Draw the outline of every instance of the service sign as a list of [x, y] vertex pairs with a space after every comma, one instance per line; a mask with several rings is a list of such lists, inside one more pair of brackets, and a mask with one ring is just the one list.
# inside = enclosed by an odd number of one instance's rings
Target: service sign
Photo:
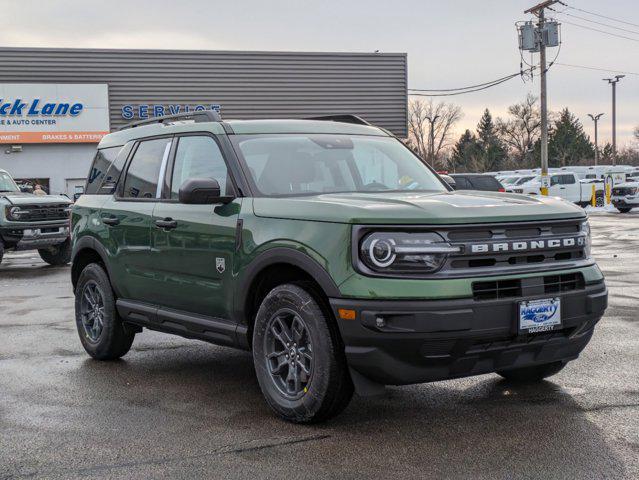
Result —
[[0, 83], [0, 144], [45, 143], [98, 143], [109, 131], [108, 85], [104, 84], [14, 84]]

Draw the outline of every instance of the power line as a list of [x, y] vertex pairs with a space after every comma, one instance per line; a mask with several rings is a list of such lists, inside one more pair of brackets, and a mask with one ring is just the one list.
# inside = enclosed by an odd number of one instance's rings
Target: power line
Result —
[[[492, 87], [496, 86], [514, 78], [518, 76], [524, 72], [520, 72], [503, 78], [499, 80], [484, 86], [477, 88], [473, 88], [468, 90], [448, 93], [437, 93], [433, 94], [429, 93], [410, 93], [409, 95], [413, 96], [436, 97], [448, 96], [452, 96], [475, 92], [485, 90]], [[419, 92], [427, 91], [428, 90], [408, 89], [412, 92], [416, 91]], [[445, 91], [444, 89], [439, 91]]]
[[556, 62], [555, 64], [558, 65], [567, 67], [580, 68], [589, 70], [606, 72], [611, 73], [617, 73], [629, 75], [635, 75], [639, 76], [639, 73], [635, 72], [624, 71], [613, 69], [609, 69], [587, 66], [579, 65]]
[[514, 77], [520, 75], [520, 71], [491, 81], [465, 87], [454, 88], [446, 89], [408, 89], [409, 91], [426, 92], [452, 92], [472, 89], [485, 86], [494, 84], [496, 82], [500, 82], [500, 81], [509, 79]]
[[584, 17], [579, 16], [568, 13], [561, 12], [560, 15], [564, 15], [591, 23], [592, 23], [621, 31], [637, 35], [639, 35], [639, 31], [627, 29], [608, 24], [609, 23], [600, 22], [593, 20], [588, 19]]
[[612, 17], [585, 10], [583, 9], [571, 6], [563, 2], [561, 2], [566, 8], [582, 12], [591, 15], [603, 18], [614, 21], [620, 23], [632, 26], [639, 27], [639, 24], [629, 22]]
[[591, 27], [578, 24], [570, 22], [566, 20], [563, 20], [563, 23], [571, 25], [585, 29], [601, 33], [620, 38], [630, 40], [635, 42], [639, 42], [639, 39], [633, 38], [618, 34], [609, 32]]

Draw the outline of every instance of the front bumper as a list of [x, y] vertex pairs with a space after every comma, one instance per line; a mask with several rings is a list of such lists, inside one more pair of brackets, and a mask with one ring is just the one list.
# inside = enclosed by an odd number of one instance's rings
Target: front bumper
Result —
[[17, 250], [28, 250], [44, 248], [62, 243], [69, 238], [69, 227], [67, 221], [42, 224], [13, 225], [0, 228], [0, 236], [7, 247]]
[[621, 207], [622, 208], [639, 208], [639, 198], [633, 197], [611, 197], [611, 203], [617, 208]]
[[[549, 297], [545, 295], [482, 301], [467, 299], [418, 301], [367, 300], [336, 298], [330, 299], [345, 346], [345, 352], [349, 367], [366, 380], [380, 384], [398, 385], [419, 383], [488, 373], [500, 370], [558, 361], [568, 361], [576, 358], [591, 338], [595, 325], [603, 315], [607, 305], [607, 289], [602, 281], [572, 292], [554, 295], [560, 297], [562, 302], [562, 326], [560, 330], [536, 334], [518, 335], [518, 303], [523, 300]], [[356, 311], [356, 320], [341, 320], [337, 309], [351, 309]], [[384, 327], [377, 326], [377, 318], [384, 318]]]

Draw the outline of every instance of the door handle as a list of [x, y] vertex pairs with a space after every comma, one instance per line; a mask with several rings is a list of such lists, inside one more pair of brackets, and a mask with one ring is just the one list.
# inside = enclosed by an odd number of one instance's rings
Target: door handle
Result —
[[120, 221], [117, 217], [113, 216], [109, 216], [107, 217], [102, 217], [102, 222], [107, 225], [110, 226], [115, 226], [119, 224], [121, 222]]
[[162, 220], [156, 220], [155, 222], [156, 226], [165, 230], [169, 230], [174, 229], [178, 226], [177, 221], [169, 217], [166, 218]]

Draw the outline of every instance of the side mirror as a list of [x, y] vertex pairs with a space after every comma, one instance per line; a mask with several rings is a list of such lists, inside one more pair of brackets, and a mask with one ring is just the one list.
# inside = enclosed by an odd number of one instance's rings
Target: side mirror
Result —
[[179, 190], [179, 202], [186, 204], [205, 204], [228, 203], [234, 198], [232, 197], [221, 196], [220, 186], [216, 179], [209, 178], [189, 178], [181, 186]]

